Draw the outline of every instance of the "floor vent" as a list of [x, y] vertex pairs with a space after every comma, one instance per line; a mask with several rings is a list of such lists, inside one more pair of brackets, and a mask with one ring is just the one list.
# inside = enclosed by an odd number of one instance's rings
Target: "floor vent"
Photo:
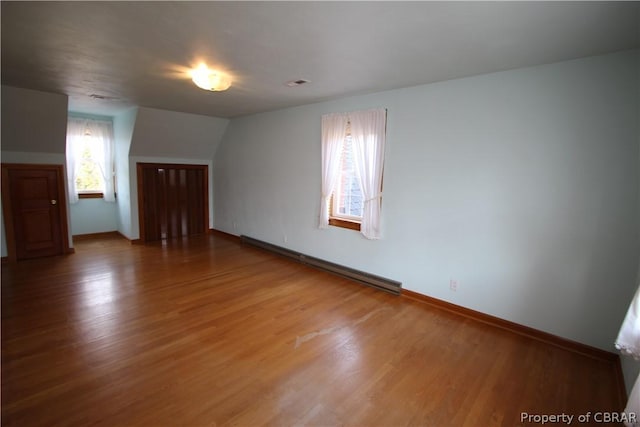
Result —
[[396, 295], [400, 295], [402, 285], [400, 282], [371, 274], [310, 256], [266, 242], [242, 235], [240, 238], [242, 242], [286, 257], [307, 265], [333, 273], [337, 275], [351, 279], [361, 283]]

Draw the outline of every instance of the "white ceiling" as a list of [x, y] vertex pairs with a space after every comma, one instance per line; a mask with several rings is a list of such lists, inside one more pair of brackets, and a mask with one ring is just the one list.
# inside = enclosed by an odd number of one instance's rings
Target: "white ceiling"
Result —
[[[352, 95], [423, 84], [484, 73], [559, 61], [640, 47], [640, 2], [15, 2], [1, 1], [1, 60], [2, 84], [70, 95], [71, 110], [110, 115], [134, 105], [223, 117], [231, 117]], [[185, 69], [202, 61], [233, 74], [234, 85], [227, 92], [209, 92], [196, 88], [185, 74]], [[312, 81], [308, 84], [289, 89], [284, 82], [300, 78]], [[92, 94], [116, 98], [112, 100], [91, 99]]]

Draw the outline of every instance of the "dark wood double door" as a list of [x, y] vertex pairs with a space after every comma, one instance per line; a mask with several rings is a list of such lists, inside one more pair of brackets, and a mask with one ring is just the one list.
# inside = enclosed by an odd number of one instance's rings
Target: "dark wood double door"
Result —
[[188, 236], [206, 233], [208, 229], [208, 165], [189, 165], [137, 163], [140, 235], [143, 242], [147, 242]]

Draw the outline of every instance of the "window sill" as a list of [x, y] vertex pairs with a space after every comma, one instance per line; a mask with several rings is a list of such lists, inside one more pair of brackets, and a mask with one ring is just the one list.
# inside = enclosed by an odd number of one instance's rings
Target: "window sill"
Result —
[[104, 198], [104, 194], [101, 192], [99, 193], [79, 193], [78, 196], [79, 199], [89, 199], [100, 198]]
[[329, 225], [358, 231], [362, 230], [361, 229], [361, 224], [358, 222], [341, 219], [335, 218], [330, 218], [329, 221]]

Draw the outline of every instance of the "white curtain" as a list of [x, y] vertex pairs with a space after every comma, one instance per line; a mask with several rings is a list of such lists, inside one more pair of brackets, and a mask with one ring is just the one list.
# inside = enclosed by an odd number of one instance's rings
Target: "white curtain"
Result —
[[636, 414], [635, 422], [629, 421], [624, 423], [628, 427], [640, 427], [640, 374], [634, 385], [630, 395], [628, 399], [627, 405], [624, 412], [627, 414]]
[[386, 109], [381, 109], [355, 112], [349, 114], [356, 174], [359, 178], [364, 197], [363, 215], [361, 226], [361, 232], [367, 239], [379, 239], [381, 235], [381, 197], [386, 131]]
[[115, 202], [115, 195], [113, 175], [114, 173], [113, 161], [114, 157], [113, 142], [113, 127], [111, 122], [106, 121], [88, 120], [88, 126], [93, 142], [101, 142], [102, 152], [96, 154], [104, 182], [104, 200], [107, 202]]
[[622, 325], [615, 343], [616, 348], [620, 350], [624, 354], [629, 355], [640, 361], [640, 284], [635, 294]]
[[69, 117], [68, 121], [66, 145], [66, 161], [67, 183], [69, 202], [73, 204], [78, 203], [78, 194], [75, 185], [77, 174], [78, 163], [77, 159], [80, 159], [81, 155], [82, 139], [83, 141], [86, 125], [84, 119], [78, 119]]
[[[620, 350], [623, 354], [632, 356], [636, 360], [640, 361], [640, 284], [635, 294], [622, 325], [615, 343], [616, 348]], [[640, 415], [640, 374], [636, 381], [628, 400], [627, 406], [625, 410], [626, 414], [633, 413]], [[640, 426], [640, 422], [636, 423], [626, 423], [627, 426]]]
[[113, 183], [113, 161], [114, 157], [113, 144], [113, 127], [111, 121], [106, 121], [75, 117], [69, 117], [68, 121], [66, 150], [68, 190], [70, 203], [78, 203], [78, 194], [75, 185], [82, 155], [82, 151], [85, 141], [90, 140], [91, 155], [99, 166], [104, 182], [103, 192], [105, 202], [115, 202], [115, 191]]
[[319, 228], [327, 228], [329, 224], [329, 206], [331, 195], [335, 187], [339, 173], [340, 165], [340, 158], [346, 134], [347, 120], [347, 115], [335, 113], [322, 116], [322, 181], [320, 211]]

